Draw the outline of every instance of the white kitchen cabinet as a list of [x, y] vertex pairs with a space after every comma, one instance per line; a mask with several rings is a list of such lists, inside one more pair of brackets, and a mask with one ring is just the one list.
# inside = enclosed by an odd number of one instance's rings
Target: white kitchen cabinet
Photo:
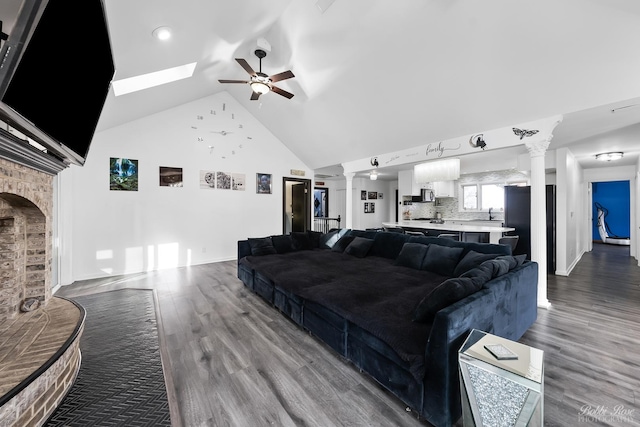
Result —
[[436, 197], [455, 197], [455, 181], [439, 181], [437, 182], [433, 182], [433, 190]]
[[420, 189], [425, 188], [431, 189], [432, 187], [429, 183], [419, 184], [414, 182], [414, 176], [413, 169], [408, 170], [402, 170], [398, 172], [398, 190], [400, 196], [408, 196], [412, 195], [416, 196], [420, 195]]

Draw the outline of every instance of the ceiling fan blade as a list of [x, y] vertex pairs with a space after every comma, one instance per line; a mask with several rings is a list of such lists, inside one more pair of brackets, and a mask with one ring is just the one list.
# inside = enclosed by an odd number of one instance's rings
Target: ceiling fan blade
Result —
[[219, 82], [222, 83], [242, 83], [246, 84], [250, 82], [249, 81], [239, 80], [228, 80], [220, 79]]
[[240, 58], [236, 58], [236, 61], [252, 76], [256, 76], [256, 73], [248, 63], [245, 59]]
[[254, 92], [253, 91], [250, 99], [251, 100], [258, 100], [260, 96], [260, 93]]
[[291, 93], [281, 89], [277, 87], [272, 85], [271, 88], [273, 92], [290, 99], [295, 95]]
[[284, 72], [283, 72], [270, 76], [269, 78], [272, 82], [276, 82], [288, 79], [295, 77], [295, 75], [289, 70]]

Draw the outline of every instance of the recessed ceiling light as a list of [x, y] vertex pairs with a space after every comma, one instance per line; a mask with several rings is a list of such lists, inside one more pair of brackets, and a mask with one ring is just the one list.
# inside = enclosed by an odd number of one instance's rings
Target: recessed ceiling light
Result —
[[171, 28], [166, 26], [162, 26], [153, 30], [152, 35], [156, 38], [163, 41], [170, 39], [172, 34], [171, 32]]
[[595, 155], [596, 160], [603, 161], [612, 161], [621, 159], [623, 156], [623, 152], [609, 152], [607, 153], [602, 153]]

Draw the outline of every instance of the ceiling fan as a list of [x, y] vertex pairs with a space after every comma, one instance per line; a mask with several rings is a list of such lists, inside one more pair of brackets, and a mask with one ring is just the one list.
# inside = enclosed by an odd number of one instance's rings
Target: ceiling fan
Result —
[[295, 95], [277, 87], [273, 83], [295, 77], [293, 73], [290, 70], [269, 76], [263, 73], [262, 74], [261, 65], [262, 58], [266, 57], [266, 50], [258, 49], [254, 52], [260, 61], [260, 68], [258, 72], [255, 72], [245, 59], [240, 58], [236, 58], [236, 61], [248, 72], [251, 77], [250, 80], [228, 80], [220, 79], [219, 83], [236, 83], [249, 84], [253, 92], [250, 99], [253, 100], [257, 100], [261, 95], [271, 91], [287, 98], [290, 99]]

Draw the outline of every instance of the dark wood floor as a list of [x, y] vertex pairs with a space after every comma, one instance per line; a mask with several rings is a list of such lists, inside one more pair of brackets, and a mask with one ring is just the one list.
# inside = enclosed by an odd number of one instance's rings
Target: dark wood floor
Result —
[[[236, 261], [218, 263], [75, 283], [60, 290], [58, 295], [71, 296], [125, 288], [148, 288], [157, 290], [160, 332], [173, 424], [177, 426], [427, 426], [374, 382], [245, 289], [236, 276]], [[540, 309], [537, 323], [522, 337], [521, 342], [545, 350], [545, 426], [640, 426], [640, 267], [629, 255], [629, 247], [596, 245], [593, 252], [585, 254], [570, 277], [549, 276], [548, 296], [553, 306], [548, 310]]]

